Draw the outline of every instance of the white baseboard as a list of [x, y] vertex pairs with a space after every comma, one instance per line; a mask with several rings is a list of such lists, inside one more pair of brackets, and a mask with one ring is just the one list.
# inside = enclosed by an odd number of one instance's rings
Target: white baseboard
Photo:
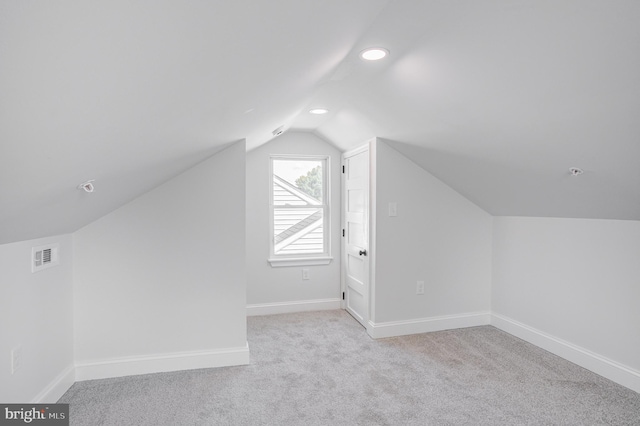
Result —
[[70, 365], [64, 370], [47, 386], [35, 397], [32, 403], [36, 404], [43, 403], [56, 403], [62, 396], [75, 382], [75, 369], [73, 365]]
[[272, 303], [247, 305], [246, 310], [248, 316], [268, 315], [309, 311], [330, 310], [341, 309], [341, 299], [336, 298], [334, 299], [322, 299], [287, 302]]
[[367, 329], [368, 334], [375, 339], [430, 332], [486, 325], [490, 324], [491, 314], [488, 312], [479, 312], [435, 317], [412, 320], [377, 323], [369, 322]]
[[550, 352], [636, 392], [640, 393], [640, 372], [583, 348], [501, 315], [493, 313], [491, 317], [491, 324], [497, 328]]
[[75, 376], [77, 381], [118, 377], [163, 372], [242, 365], [249, 365], [249, 349], [248, 344], [244, 347], [223, 349], [218, 350], [175, 353], [141, 357], [120, 358], [80, 364], [76, 364]]

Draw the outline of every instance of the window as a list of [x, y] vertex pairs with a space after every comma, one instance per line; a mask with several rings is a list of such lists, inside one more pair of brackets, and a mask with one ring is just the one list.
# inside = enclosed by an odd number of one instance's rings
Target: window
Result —
[[283, 266], [328, 264], [330, 262], [329, 237], [330, 224], [328, 184], [329, 156], [271, 156], [270, 186], [271, 190], [270, 204], [271, 244], [269, 263], [273, 266]]

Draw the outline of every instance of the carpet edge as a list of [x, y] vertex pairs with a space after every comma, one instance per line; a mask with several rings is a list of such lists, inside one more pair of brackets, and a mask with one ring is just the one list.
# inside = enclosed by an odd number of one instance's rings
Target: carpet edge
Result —
[[332, 299], [326, 299], [308, 300], [284, 302], [257, 304], [251, 304], [246, 306], [247, 316], [255, 316], [279, 314], [301, 312], [327, 310], [334, 310], [341, 309], [341, 299], [334, 298]]
[[248, 343], [243, 347], [215, 349], [208, 351], [201, 351], [161, 354], [139, 357], [115, 358], [80, 364], [75, 365], [75, 381], [80, 381], [137, 375], [164, 372], [243, 365], [250, 364]]
[[491, 325], [499, 329], [556, 355], [636, 392], [640, 394], [640, 372], [634, 369], [574, 344], [561, 339], [502, 315], [491, 313]]
[[490, 311], [481, 311], [454, 315], [450, 315], [418, 319], [413, 320], [395, 321], [376, 323], [369, 321], [367, 331], [371, 337], [375, 339], [392, 337], [438, 331], [479, 326], [490, 324]]

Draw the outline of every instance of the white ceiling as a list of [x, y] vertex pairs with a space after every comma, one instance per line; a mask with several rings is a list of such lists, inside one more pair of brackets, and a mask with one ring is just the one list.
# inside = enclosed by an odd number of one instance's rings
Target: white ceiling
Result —
[[[345, 151], [376, 135], [391, 141], [393, 146], [492, 214], [640, 220], [640, 2], [636, 0], [430, 0], [369, 0], [101, 1], [0, 1], [0, 243], [70, 232], [100, 217], [232, 143], [246, 137], [248, 149], [265, 143], [278, 126], [315, 132]], [[363, 63], [357, 56], [363, 48], [375, 45], [386, 47], [392, 55], [378, 63]], [[89, 195], [75, 189], [78, 183], [95, 178], [96, 191]], [[308, 115], [308, 108], [324, 106], [332, 111], [324, 116]], [[568, 168], [583, 167], [585, 174], [571, 178]]]

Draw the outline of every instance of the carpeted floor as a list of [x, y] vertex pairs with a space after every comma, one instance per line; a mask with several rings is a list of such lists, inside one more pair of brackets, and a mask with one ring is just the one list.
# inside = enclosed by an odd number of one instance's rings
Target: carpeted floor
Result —
[[196, 370], [78, 382], [58, 402], [70, 403], [71, 425], [447, 425], [640, 425], [640, 395], [490, 326], [479, 327], [378, 340], [370, 339], [362, 327], [342, 310], [248, 318], [248, 337], [251, 353], [251, 366]]

